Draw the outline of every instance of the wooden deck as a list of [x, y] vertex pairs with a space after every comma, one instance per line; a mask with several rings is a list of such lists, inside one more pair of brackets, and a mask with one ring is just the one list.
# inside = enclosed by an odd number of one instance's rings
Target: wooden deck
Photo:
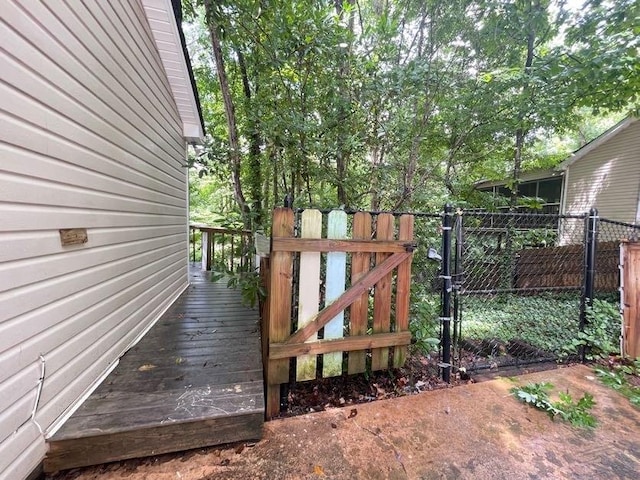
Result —
[[191, 285], [138, 344], [122, 357], [118, 366], [52, 438], [48, 440], [49, 450], [43, 466], [47, 472], [232, 442], [261, 438], [264, 415], [263, 378], [259, 337], [258, 312], [241, 306], [240, 291], [226, 289], [226, 282], [209, 282], [207, 274], [193, 263], [190, 270]]

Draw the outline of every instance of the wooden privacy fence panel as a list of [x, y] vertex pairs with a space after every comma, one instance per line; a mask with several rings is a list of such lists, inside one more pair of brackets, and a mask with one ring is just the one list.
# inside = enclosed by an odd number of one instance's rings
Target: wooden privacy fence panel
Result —
[[[347, 373], [365, 372], [367, 351], [371, 349], [371, 370], [389, 369], [391, 357], [396, 368], [403, 364], [411, 337], [408, 327], [411, 263], [414, 248], [413, 235], [413, 215], [400, 216], [397, 227], [393, 214], [381, 214], [377, 216], [375, 239], [372, 240], [372, 218], [369, 213], [359, 212], [352, 217], [351, 238], [347, 238], [349, 223], [347, 214], [340, 210], [330, 212], [327, 219], [327, 238], [320, 238], [323, 230], [323, 217], [319, 210], [305, 210], [301, 215], [300, 238], [294, 238], [294, 217], [292, 209], [276, 208], [273, 219], [267, 326], [262, 330], [268, 333], [268, 353], [265, 367], [267, 382], [267, 418], [279, 414], [281, 384], [288, 383], [290, 358], [296, 358], [296, 380], [308, 380], [316, 378], [318, 355], [322, 355], [322, 377], [337, 376], [343, 373], [343, 353], [348, 352]], [[294, 258], [298, 254], [298, 315], [294, 324], [292, 313], [292, 286]], [[373, 295], [372, 308], [369, 301], [371, 291]], [[397, 304], [392, 308], [394, 297]]]
[[[517, 255], [516, 268], [515, 288], [521, 289], [530, 288], [545, 288], [580, 287], [583, 283], [584, 261], [584, 248], [582, 244], [564, 246], [528, 249], [519, 251]], [[613, 292], [618, 289], [619, 281], [619, 271], [618, 267], [619, 253], [619, 242], [598, 242], [596, 249], [596, 266], [595, 289], [600, 292]]]
[[620, 246], [621, 276], [621, 301], [623, 320], [623, 354], [632, 359], [640, 357], [640, 244], [624, 242]]

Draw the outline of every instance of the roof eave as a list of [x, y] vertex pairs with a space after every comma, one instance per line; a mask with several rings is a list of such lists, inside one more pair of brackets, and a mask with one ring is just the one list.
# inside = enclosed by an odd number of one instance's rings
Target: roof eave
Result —
[[[204, 142], [205, 130], [197, 89], [181, 24], [182, 18], [180, 0], [142, 0], [143, 7], [151, 29], [182, 123], [184, 139], [188, 142], [194, 144], [200, 144]], [[174, 66], [176, 57], [178, 61], [178, 67]], [[185, 97], [184, 92], [188, 93]]]
[[632, 124], [639, 119], [630, 116], [624, 119], [582, 147], [575, 151], [572, 155], [555, 167], [556, 170], [560, 171], [564, 171], [574, 163], [582, 158], [592, 151], [616, 136]]
[[[552, 169], [542, 169], [523, 173], [520, 178], [520, 182], [530, 182], [558, 177], [563, 175], [563, 172], [559, 172]], [[484, 179], [474, 183], [475, 188], [484, 188], [496, 186], [502, 186], [508, 183], [511, 180], [492, 180]]]

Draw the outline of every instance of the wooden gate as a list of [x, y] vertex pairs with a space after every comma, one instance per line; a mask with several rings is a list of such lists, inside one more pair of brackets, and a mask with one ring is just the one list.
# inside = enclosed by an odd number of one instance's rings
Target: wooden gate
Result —
[[621, 303], [623, 318], [623, 355], [634, 359], [640, 356], [640, 243], [622, 242], [621, 247]]
[[[305, 210], [301, 215], [300, 235], [294, 238], [294, 212], [287, 208], [276, 208], [273, 216], [267, 308], [263, 326], [263, 345], [267, 350], [265, 359], [267, 419], [279, 414], [281, 384], [290, 382], [290, 358], [296, 358], [295, 378], [299, 381], [315, 379], [318, 355], [322, 355], [322, 377], [339, 376], [344, 370], [350, 374], [364, 372], [366, 368], [367, 350], [371, 353], [371, 370], [379, 370], [403, 365], [411, 336], [408, 327], [412, 253], [416, 246], [413, 240], [413, 215], [401, 215], [398, 220], [396, 241], [396, 222], [393, 214], [378, 214], [375, 223], [375, 239], [372, 239], [372, 215], [365, 212], [354, 213], [351, 238], [347, 238], [348, 216], [343, 210], [334, 210], [327, 215], [326, 238], [322, 238], [323, 216], [319, 210]], [[292, 314], [292, 301], [298, 299], [296, 319]], [[294, 272], [294, 255], [299, 252], [298, 271]], [[293, 284], [294, 273], [299, 279], [294, 293]], [[343, 366], [343, 352], [348, 352], [348, 362]], [[318, 334], [322, 328], [323, 338], [318, 341]], [[369, 302], [372, 289], [373, 302]]]

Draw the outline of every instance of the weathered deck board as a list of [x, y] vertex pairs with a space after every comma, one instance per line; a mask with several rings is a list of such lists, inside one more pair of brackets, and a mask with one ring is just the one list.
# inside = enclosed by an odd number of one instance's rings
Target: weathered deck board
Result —
[[197, 265], [192, 265], [190, 273], [191, 285], [138, 344], [122, 357], [118, 366], [49, 441], [49, 451], [45, 460], [45, 470], [49, 472], [83, 466], [245, 440], [253, 440], [261, 437], [264, 414], [264, 394], [257, 311], [241, 306], [239, 291], [227, 290], [225, 282], [212, 283]]

